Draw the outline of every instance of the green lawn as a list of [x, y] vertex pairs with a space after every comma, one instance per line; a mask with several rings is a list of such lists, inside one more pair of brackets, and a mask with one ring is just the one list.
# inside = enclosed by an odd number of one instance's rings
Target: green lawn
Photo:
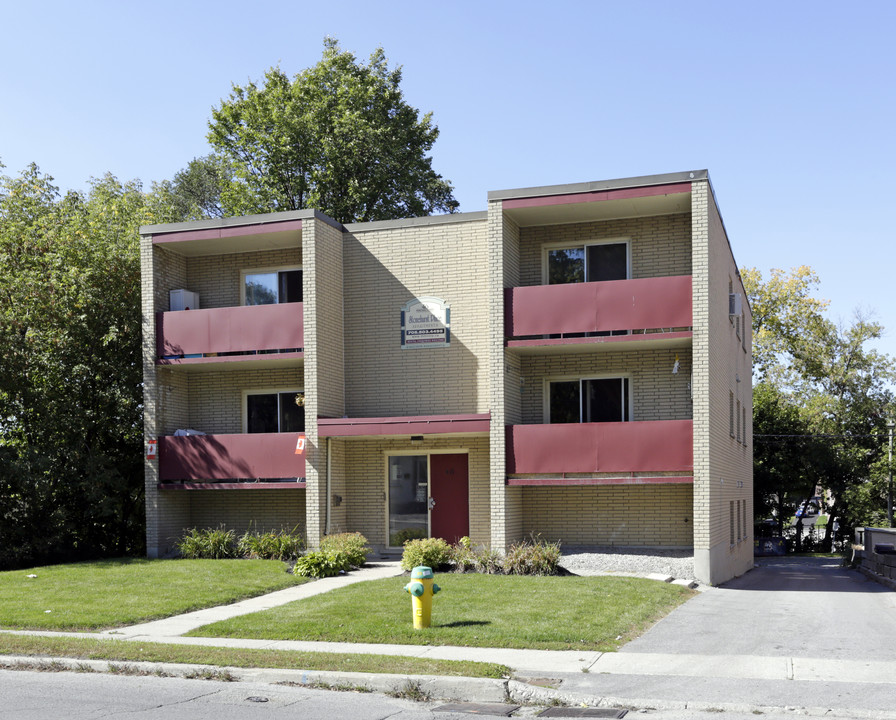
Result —
[[531, 577], [466, 574], [439, 574], [435, 580], [443, 589], [433, 600], [432, 628], [413, 631], [410, 596], [402, 589], [408, 578], [396, 578], [360, 583], [273, 609], [205, 626], [189, 633], [196, 636], [299, 640], [551, 649], [592, 649], [610, 652], [641, 633], [695, 593], [684, 587], [643, 579], [619, 577]]
[[0, 629], [94, 630], [122, 626], [233, 602], [305, 582], [307, 580], [287, 573], [285, 564], [278, 561], [254, 560], [167, 560], [119, 559], [0, 572]]
[[500, 664], [468, 661], [453, 661], [394, 656], [338, 653], [281, 651], [258, 649], [224, 648], [127, 641], [60, 637], [38, 637], [0, 633], [0, 668], [4, 667], [3, 655], [34, 657], [38, 658], [55, 657], [117, 661], [195, 664], [232, 667], [273, 668], [401, 674], [499, 678], [510, 675], [510, 669]]

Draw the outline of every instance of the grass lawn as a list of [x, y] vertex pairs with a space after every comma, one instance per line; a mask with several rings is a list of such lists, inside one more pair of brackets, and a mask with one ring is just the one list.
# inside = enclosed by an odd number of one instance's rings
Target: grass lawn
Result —
[[610, 652], [641, 633], [695, 593], [685, 587], [648, 580], [622, 577], [541, 577], [464, 574], [437, 574], [436, 581], [443, 589], [433, 600], [432, 628], [416, 631], [412, 627], [410, 596], [402, 589], [408, 578], [394, 578], [360, 583], [280, 607], [208, 625], [189, 633], [194, 636], [296, 640], [552, 649], [590, 649]]
[[106, 640], [60, 637], [38, 637], [0, 633], [0, 669], [4, 666], [2, 655], [36, 657], [64, 657], [95, 660], [193, 664], [234, 667], [271, 668], [402, 674], [498, 678], [511, 675], [510, 669], [500, 664], [468, 661], [452, 661], [393, 656], [337, 653], [280, 651], [257, 649], [223, 648], [135, 642], [110, 639]]
[[305, 582], [306, 579], [287, 574], [284, 562], [262, 560], [170, 560], [118, 559], [0, 572], [0, 629], [92, 630], [116, 627], [233, 602]]

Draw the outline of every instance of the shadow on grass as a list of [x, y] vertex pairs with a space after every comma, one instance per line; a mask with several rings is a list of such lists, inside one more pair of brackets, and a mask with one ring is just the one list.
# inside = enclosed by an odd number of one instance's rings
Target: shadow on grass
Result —
[[474, 621], [459, 621], [448, 623], [434, 625], [434, 627], [446, 628], [455, 627], [463, 627], [480, 626], [491, 625], [492, 623], [488, 621]]

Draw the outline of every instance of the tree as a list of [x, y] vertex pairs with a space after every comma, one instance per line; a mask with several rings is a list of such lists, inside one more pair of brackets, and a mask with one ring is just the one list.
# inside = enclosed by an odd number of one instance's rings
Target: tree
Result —
[[772, 269], [768, 280], [764, 281], [761, 272], [755, 268], [742, 268], [741, 273], [751, 310], [753, 326], [753, 369], [759, 378], [767, 378], [778, 384], [786, 384], [794, 379], [791, 369], [791, 360], [800, 353], [806, 337], [816, 334], [825, 322], [824, 314], [829, 304], [827, 300], [815, 298], [811, 294], [820, 282], [817, 274], [808, 265], [790, 269], [789, 275], [778, 269]]
[[153, 195], [157, 206], [153, 209], [160, 222], [168, 221], [168, 217], [181, 219], [195, 219], [225, 217], [225, 211], [221, 200], [225, 187], [233, 181], [233, 170], [228, 160], [221, 156], [211, 154], [204, 157], [193, 159], [186, 167], [175, 174], [173, 182], [168, 180], [153, 184]]
[[[827, 303], [810, 295], [819, 280], [812, 269], [805, 266], [791, 270], [789, 276], [777, 269], [766, 284], [754, 268], [741, 271], [754, 316], [754, 367], [760, 380], [754, 392], [754, 487], [757, 509], [765, 507], [768, 498], [780, 490], [785, 498], [791, 491], [781, 477], [785, 475], [794, 481], [810, 472], [812, 482], [805, 487], [803, 499], [810, 497], [816, 483], [828, 490], [828, 529], [837, 518], [844, 533], [874, 518], [880, 495], [868, 489], [874, 463], [879, 463], [886, 418], [893, 409], [893, 394], [887, 385], [895, 379], [893, 359], [870, 348], [868, 344], [882, 335], [883, 326], [858, 313], [850, 325], [837, 325], [822, 315]], [[832, 539], [829, 531], [822, 542], [830, 549]], [[782, 512], [790, 509], [779, 499]], [[786, 444], [781, 436], [792, 436]]]
[[110, 175], [92, 182], [87, 194], [70, 192], [62, 197], [52, 181], [33, 164], [17, 178], [0, 176], [0, 568], [54, 560], [140, 553], [143, 541], [142, 388], [139, 240], [138, 226], [155, 220], [150, 208], [164, 208], [164, 202], [143, 193], [139, 183], [122, 183]]
[[455, 212], [458, 206], [449, 183], [432, 169], [432, 158], [427, 155], [439, 135], [430, 112], [422, 116], [404, 100], [400, 87], [402, 68], [389, 69], [382, 47], [374, 51], [366, 65], [358, 62], [353, 54], [341, 50], [336, 40], [327, 37], [321, 62], [290, 79], [278, 68], [268, 69], [261, 87], [252, 81], [245, 87], [234, 85], [230, 97], [213, 111], [208, 140], [232, 168], [233, 177], [222, 185], [221, 206], [226, 215], [315, 208], [344, 223], [420, 216], [438, 212]]

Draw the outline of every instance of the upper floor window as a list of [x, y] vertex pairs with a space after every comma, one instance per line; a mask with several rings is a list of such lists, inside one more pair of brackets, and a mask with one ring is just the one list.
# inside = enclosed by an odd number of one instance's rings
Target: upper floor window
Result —
[[548, 423], [575, 423], [618, 422], [631, 420], [630, 397], [630, 382], [628, 378], [617, 377], [550, 381], [548, 385], [547, 409]]
[[243, 300], [245, 305], [261, 305], [298, 302], [303, 302], [302, 277], [302, 269], [295, 269], [247, 271], [243, 272]]
[[546, 284], [559, 284], [629, 279], [629, 246], [628, 242], [607, 242], [561, 247], [546, 247]]
[[272, 391], [246, 392], [245, 397], [245, 403], [246, 433], [305, 432], [304, 403], [304, 392], [300, 390], [289, 390], [287, 391]]

